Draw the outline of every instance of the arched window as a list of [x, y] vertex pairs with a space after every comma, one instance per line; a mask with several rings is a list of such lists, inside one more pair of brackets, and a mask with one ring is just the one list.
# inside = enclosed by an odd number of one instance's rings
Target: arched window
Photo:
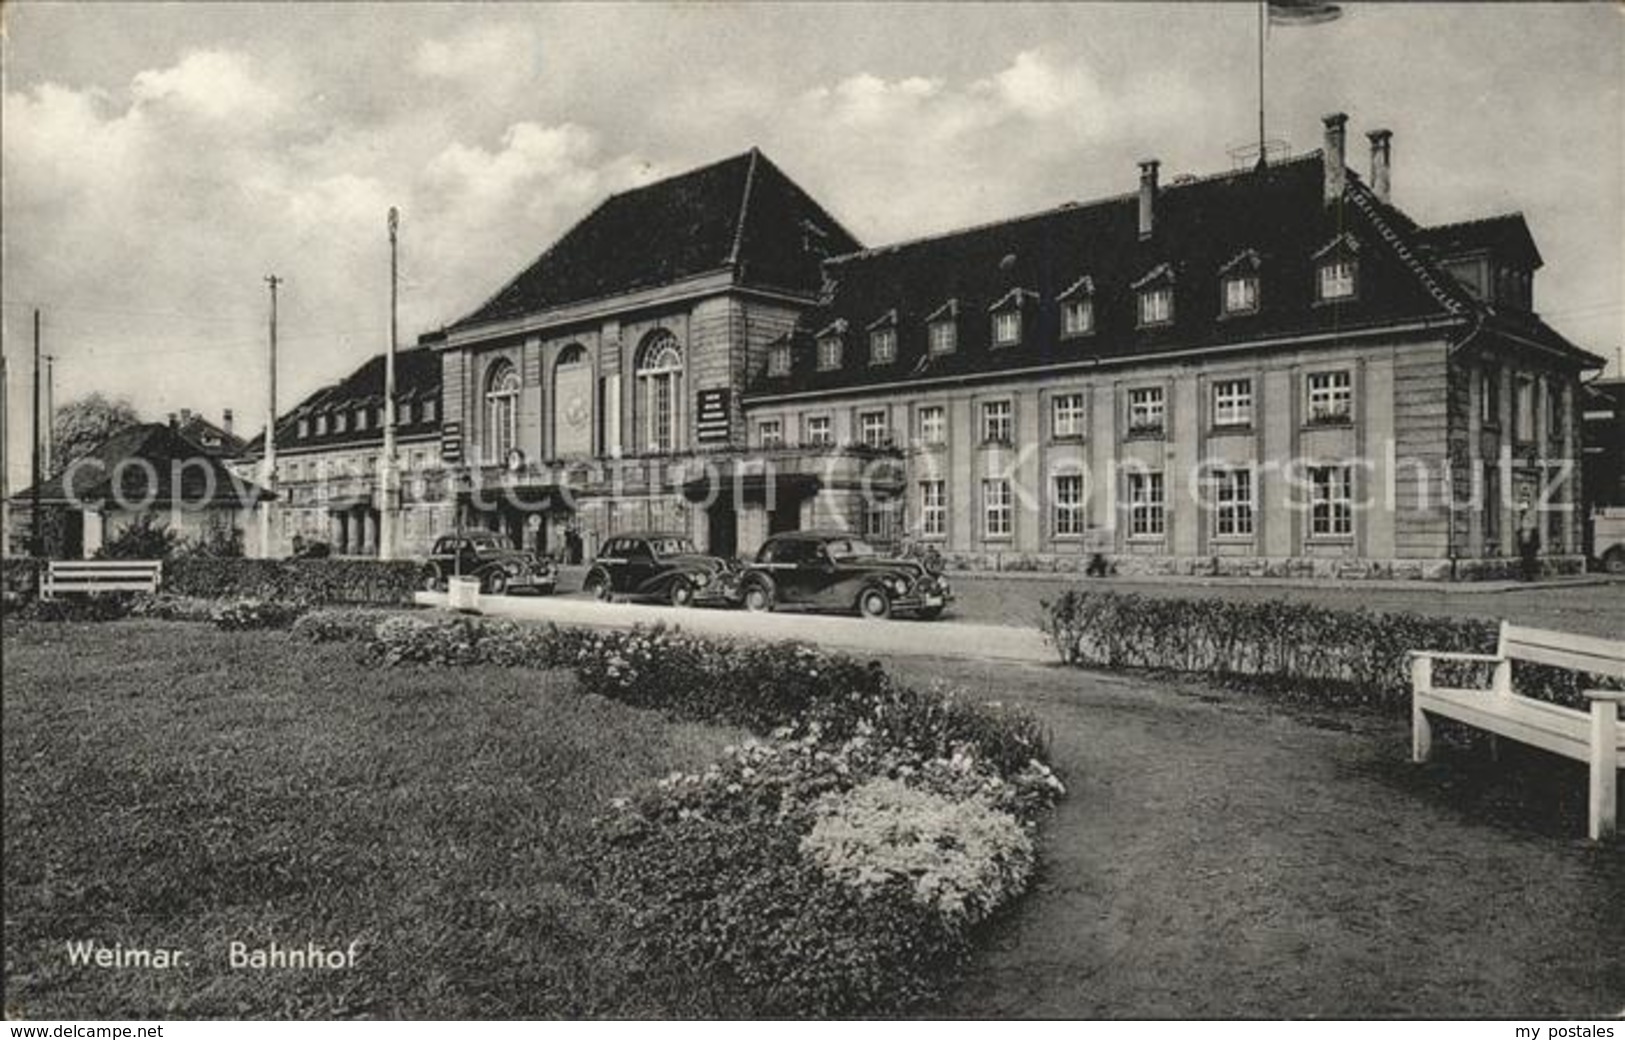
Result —
[[677, 448], [681, 417], [682, 354], [676, 340], [670, 332], [660, 330], [648, 335], [639, 351], [636, 365], [638, 417], [637, 424], [647, 452], [668, 453]]
[[511, 450], [517, 446], [517, 407], [520, 385], [519, 375], [511, 363], [504, 360], [495, 363], [488, 369], [485, 396], [485, 432], [486, 460], [494, 463], [504, 461]]
[[586, 349], [580, 343], [570, 343], [561, 350], [556, 361], [552, 386], [553, 456], [583, 456], [591, 454], [593, 443], [593, 419], [594, 387], [592, 366]]

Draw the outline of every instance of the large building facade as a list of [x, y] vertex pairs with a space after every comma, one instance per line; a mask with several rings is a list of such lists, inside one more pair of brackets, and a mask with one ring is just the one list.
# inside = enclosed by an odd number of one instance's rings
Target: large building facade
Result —
[[562, 555], [634, 526], [684, 530], [715, 553], [749, 553], [773, 531], [839, 525], [882, 541], [925, 540], [963, 566], [1075, 569], [1099, 555], [1124, 572], [1466, 577], [1506, 574], [1533, 533], [1549, 570], [1580, 568], [1580, 374], [1603, 364], [1540, 321], [1532, 302], [1539, 254], [1519, 214], [1430, 229], [1416, 224], [1389, 199], [1390, 135], [1371, 132], [1369, 178], [1347, 169], [1344, 116], [1328, 117], [1322, 151], [1255, 169], [1161, 184], [1156, 162], [1142, 163], [1138, 191], [895, 246], [867, 250], [758, 151], [610, 198], [476, 310], [421, 343], [440, 358], [446, 441], [465, 466], [454, 479], [465, 516]]

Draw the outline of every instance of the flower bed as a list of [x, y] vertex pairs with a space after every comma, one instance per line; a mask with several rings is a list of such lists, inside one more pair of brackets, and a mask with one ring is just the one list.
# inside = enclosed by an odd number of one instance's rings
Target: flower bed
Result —
[[527, 627], [504, 621], [436, 615], [394, 617], [376, 626], [365, 646], [374, 659], [396, 665], [571, 667], [584, 691], [685, 718], [746, 726], [763, 737], [726, 750], [722, 759], [694, 772], [671, 774], [615, 802], [597, 825], [590, 863], [597, 895], [622, 911], [625, 933], [607, 938], [660, 966], [650, 977], [682, 979], [681, 989], [649, 996], [689, 1014], [712, 1016], [825, 1016], [897, 1012], [930, 998], [970, 947], [976, 928], [1026, 890], [1035, 868], [1035, 821], [1065, 790], [1046, 764], [1045, 737], [1029, 715], [963, 701], [943, 689], [917, 690], [895, 683], [878, 667], [800, 644], [731, 643], [666, 630], [594, 632]]

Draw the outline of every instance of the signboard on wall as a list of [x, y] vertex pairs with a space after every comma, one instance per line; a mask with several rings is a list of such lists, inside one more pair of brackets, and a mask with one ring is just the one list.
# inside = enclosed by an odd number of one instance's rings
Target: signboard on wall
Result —
[[461, 423], [457, 421], [446, 421], [442, 425], [441, 458], [443, 462], [448, 463], [460, 462], [462, 458], [462, 442]]
[[728, 440], [730, 432], [730, 391], [726, 387], [698, 390], [696, 416], [696, 433], [698, 441], [702, 443]]
[[560, 456], [591, 455], [593, 448], [592, 409], [594, 384], [592, 367], [588, 364], [560, 365], [556, 370], [554, 393], [555, 404], [553, 453]]

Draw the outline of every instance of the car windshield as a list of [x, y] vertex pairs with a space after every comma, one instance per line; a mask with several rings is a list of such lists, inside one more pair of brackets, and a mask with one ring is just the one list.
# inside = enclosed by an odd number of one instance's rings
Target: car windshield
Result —
[[691, 541], [684, 538], [666, 537], [668, 538], [649, 538], [649, 545], [656, 554], [663, 556], [692, 554], [696, 551]]
[[511, 543], [505, 535], [493, 533], [482, 533], [469, 536], [469, 539], [475, 549], [485, 548], [492, 549], [512, 549]]
[[875, 549], [865, 542], [857, 539], [839, 539], [826, 542], [826, 549], [831, 559], [838, 561], [848, 559], [873, 556], [877, 555]]

